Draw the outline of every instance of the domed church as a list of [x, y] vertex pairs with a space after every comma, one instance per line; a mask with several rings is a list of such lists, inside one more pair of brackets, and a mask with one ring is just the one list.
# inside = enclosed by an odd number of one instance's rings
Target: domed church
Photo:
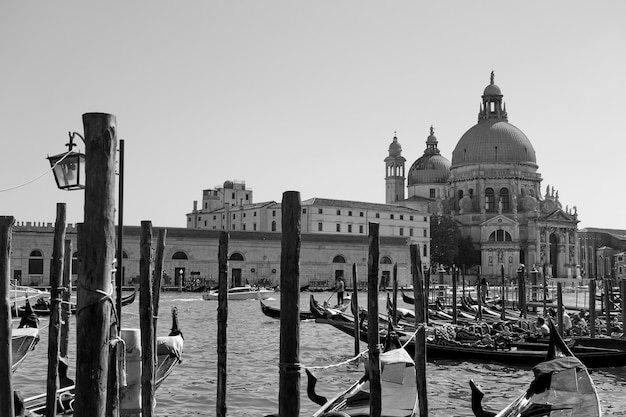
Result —
[[408, 171], [407, 198], [404, 193], [405, 182], [404, 167], [405, 159], [396, 135], [389, 148], [389, 155], [386, 159], [386, 203], [412, 206], [428, 204], [430, 215], [448, 215], [455, 219], [463, 235], [470, 236], [481, 252], [481, 273], [485, 276], [499, 276], [503, 265], [506, 276], [514, 276], [521, 263], [529, 270], [535, 269], [548, 277], [567, 278], [580, 277], [576, 208], [563, 207], [554, 188], [547, 186], [542, 196], [541, 179], [534, 149], [530, 140], [519, 128], [508, 122], [508, 116], [501, 89], [494, 82], [493, 71], [489, 84], [484, 90], [477, 123], [463, 134], [453, 150], [451, 163], [438, 149], [438, 141], [431, 126], [424, 153], [411, 166]]

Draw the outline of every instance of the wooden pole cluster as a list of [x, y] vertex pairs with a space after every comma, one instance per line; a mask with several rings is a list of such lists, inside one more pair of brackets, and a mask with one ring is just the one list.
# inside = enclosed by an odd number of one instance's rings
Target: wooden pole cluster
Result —
[[218, 260], [218, 299], [217, 322], [217, 390], [216, 413], [216, 417], [225, 417], [227, 409], [226, 404], [227, 348], [227, 331], [228, 309], [228, 256], [229, 236], [227, 232], [221, 232], [219, 237]]
[[300, 366], [299, 359], [300, 337], [299, 331], [300, 269], [301, 227], [301, 206], [300, 193], [295, 191], [288, 191], [283, 193], [282, 208], [281, 272], [280, 277], [280, 309], [281, 313], [280, 328], [279, 386], [279, 416], [298, 416], [300, 409]]
[[380, 251], [379, 224], [369, 222], [369, 244], [368, 267], [368, 333], [369, 365], [370, 395], [370, 417], [380, 417], [382, 409], [382, 393], [380, 363], [380, 342], [378, 314], [378, 280]]
[[63, 203], [57, 203], [57, 209], [53, 243], [53, 250], [51, 262], [50, 291], [50, 311], [48, 352], [46, 412], [46, 417], [54, 417], [56, 414], [56, 393], [59, 387], [58, 380], [59, 349], [60, 341], [61, 300], [63, 293], [61, 282], [64, 272], [64, 268], [65, 248], [64, 244], [66, 233], [66, 205]]
[[77, 325], [76, 391], [75, 408], [77, 416], [104, 417], [107, 403], [107, 388], [109, 368], [109, 347], [111, 316], [111, 302], [112, 288], [111, 284], [112, 264], [115, 257], [115, 228], [114, 224], [115, 198], [115, 152], [117, 147], [116, 126], [115, 116], [101, 113], [88, 113], [83, 115], [86, 148], [85, 173], [86, 183], [85, 194], [83, 234], [79, 248], [81, 259], [78, 285], [76, 321]]
[[353, 263], [352, 271], [353, 291], [351, 302], [351, 308], [354, 319], [354, 329], [355, 333], [354, 342], [354, 353], [355, 357], [359, 355], [360, 351], [360, 336], [359, 313], [359, 309], [357, 289], [358, 287], [357, 267], [356, 263]]
[[10, 260], [12, 236], [12, 230], [14, 223], [14, 218], [11, 216], [0, 216], [0, 381], [4, 382], [0, 385], [0, 415], [5, 416], [14, 416], [14, 407], [12, 377], [12, 332], [10, 302]]
[[426, 379], [426, 329], [424, 326], [426, 317], [425, 308], [425, 290], [422, 275], [422, 266], [419, 254], [419, 246], [411, 243], [410, 248], [411, 272], [413, 280], [415, 321], [415, 326], [419, 329], [416, 335], [414, 356], [416, 371], [416, 383], [419, 403], [420, 417], [428, 417], [428, 409]]

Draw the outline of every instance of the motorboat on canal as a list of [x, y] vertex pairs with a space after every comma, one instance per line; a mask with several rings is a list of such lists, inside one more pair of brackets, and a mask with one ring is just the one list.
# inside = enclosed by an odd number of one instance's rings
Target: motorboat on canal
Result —
[[[233, 287], [229, 288], [227, 294], [228, 300], [244, 300], [255, 299], [261, 300], [270, 298], [275, 294], [275, 290], [256, 286], [244, 285], [246, 286]], [[202, 298], [205, 300], [218, 300], [219, 289], [215, 289], [207, 292], [203, 293]]]

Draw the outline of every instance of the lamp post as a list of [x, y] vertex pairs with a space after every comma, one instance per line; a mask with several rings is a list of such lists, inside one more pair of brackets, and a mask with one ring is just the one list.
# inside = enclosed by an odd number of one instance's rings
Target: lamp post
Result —
[[[68, 148], [68, 152], [48, 157], [58, 188], [67, 191], [85, 189], [85, 154], [80, 152], [73, 151], [73, 148], [79, 146], [73, 140], [77, 136], [85, 143], [85, 138], [77, 132], [68, 132], [69, 136], [69, 141], [66, 145]], [[121, 329], [121, 308], [123, 277], [123, 207], [124, 185], [124, 139], [119, 140], [119, 159], [118, 210], [118, 227], [117, 246], [116, 269], [116, 306], [118, 313], [118, 330]]]
[[69, 132], [69, 141], [66, 145], [68, 148], [68, 152], [46, 157], [50, 163], [58, 188], [67, 191], [81, 189], [85, 189], [85, 154], [78, 152], [74, 152], [73, 148], [78, 145], [74, 143], [74, 137], [78, 136], [84, 141], [84, 137], [76, 132]]
[[[106, 405], [106, 391], [109, 374], [108, 357], [109, 347], [110, 305], [103, 303], [100, 293], [109, 293], [111, 286], [110, 280], [115, 251], [114, 239], [109, 238], [115, 233], [111, 215], [115, 208], [114, 193], [116, 126], [115, 116], [102, 113], [88, 113], [83, 115], [85, 137], [75, 132], [70, 134], [69, 149], [66, 153], [48, 157], [59, 189], [68, 190], [85, 189], [85, 224], [80, 226], [79, 242], [83, 241], [88, 248], [79, 248], [82, 259], [78, 284], [77, 340], [76, 401], [76, 410], [82, 415], [104, 416]], [[117, 331], [120, 327], [122, 256], [121, 247], [122, 238], [123, 146], [120, 140], [120, 167], [118, 247], [117, 272], [116, 276], [118, 318]], [[86, 149], [85, 154], [73, 152], [75, 135], [85, 141]], [[89, 276], [84, 275], [88, 270]]]

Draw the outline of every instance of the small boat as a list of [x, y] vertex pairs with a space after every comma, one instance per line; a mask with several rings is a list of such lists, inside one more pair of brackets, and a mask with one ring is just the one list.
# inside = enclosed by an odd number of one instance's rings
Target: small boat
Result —
[[[32, 309], [37, 316], [50, 316], [50, 303], [47, 299], [42, 296], [40, 296], [36, 301], [34, 305], [32, 305]], [[122, 297], [122, 302], [121, 300], [122, 307], [133, 303], [136, 297], [137, 290], [135, 289], [133, 292]], [[21, 317], [27, 314], [24, 306], [20, 306], [17, 310], [17, 315]], [[70, 310], [71, 314], [76, 314], [77, 307], [75, 302], [70, 302]]]
[[[280, 309], [275, 307], [270, 306], [266, 304], [261, 300], [259, 300], [260, 302], [262, 312], [267, 316], [271, 318], [280, 319]], [[308, 311], [300, 311], [299, 316], [300, 320], [314, 320], [315, 316], [312, 312]]]
[[[401, 346], [381, 353], [379, 357], [381, 365], [381, 417], [417, 417], [419, 412], [419, 406], [416, 383], [416, 374], [414, 360]], [[338, 416], [361, 416], [366, 417], [370, 415], [370, 385], [368, 372], [344, 391], [329, 400], [315, 393], [316, 379], [307, 368], [308, 383], [307, 392], [310, 399], [322, 407], [314, 413], [313, 417]]]
[[310, 296], [310, 312], [313, 314], [314, 318], [326, 318], [331, 317], [339, 319], [339, 320], [353, 322], [353, 318], [342, 314], [347, 310], [348, 304], [345, 304], [341, 306], [336, 306], [332, 307], [326, 303], [320, 305], [314, 297], [312, 293]]
[[[276, 293], [274, 290], [255, 286], [246, 285], [239, 287], [232, 287], [228, 289], [228, 300], [241, 300], [258, 299], [260, 300], [269, 298]], [[204, 293], [202, 296], [204, 300], [218, 300], [219, 289], [215, 289]]]
[[469, 380], [472, 393], [472, 409], [476, 417], [508, 417], [553, 416], [584, 417], [597, 417], [601, 416], [599, 400], [595, 386], [585, 366], [574, 355], [559, 335], [554, 323], [550, 319], [550, 345], [545, 361], [533, 367], [534, 379], [530, 384], [529, 388], [510, 404], [498, 413], [484, 410], [482, 406], [483, 391], [473, 380]]
[[[473, 342], [463, 342], [451, 337], [448, 330], [453, 327], [444, 325], [429, 328], [435, 335], [427, 338], [426, 347], [428, 359], [446, 359], [470, 361], [489, 362], [516, 365], [528, 365], [533, 366], [542, 362], [546, 356], [548, 345], [539, 343], [511, 343], [496, 337], [491, 339], [490, 344], [483, 341], [479, 343]], [[575, 345], [572, 349], [581, 362], [591, 368], [626, 366], [626, 351], [618, 349]], [[337, 317], [329, 318], [316, 318], [316, 322], [328, 324], [354, 338], [354, 329], [353, 322], [348, 322]], [[395, 329], [401, 341], [408, 341], [410, 333], [399, 329]], [[414, 352], [414, 343], [412, 339], [406, 346], [407, 352]], [[360, 335], [361, 341], [367, 342], [367, 332], [361, 330]], [[381, 340], [388, 330], [381, 326]], [[362, 322], [361, 327], [368, 324]]]
[[25, 359], [30, 352], [34, 349], [39, 340], [38, 320], [34, 313], [30, 307], [30, 303], [26, 299], [26, 310], [30, 313], [22, 318], [17, 329], [12, 329], [12, 372], [14, 372]]
[[[175, 306], [172, 309], [172, 327], [168, 336], [156, 337], [156, 348], [157, 362], [155, 370], [155, 390], [160, 387], [165, 380], [182, 360], [182, 355], [184, 343], [183, 335], [178, 326], [177, 310]], [[59, 365], [59, 375], [61, 380], [69, 381], [69, 383], [61, 383], [62, 388], [57, 391], [57, 395], [59, 400], [57, 404], [58, 412], [64, 414], [73, 414], [73, 407], [75, 392], [75, 386], [72, 380], [66, 377], [67, 368]], [[22, 406], [31, 413], [40, 414], [45, 414], [46, 408], [46, 392], [39, 395], [24, 399]]]

